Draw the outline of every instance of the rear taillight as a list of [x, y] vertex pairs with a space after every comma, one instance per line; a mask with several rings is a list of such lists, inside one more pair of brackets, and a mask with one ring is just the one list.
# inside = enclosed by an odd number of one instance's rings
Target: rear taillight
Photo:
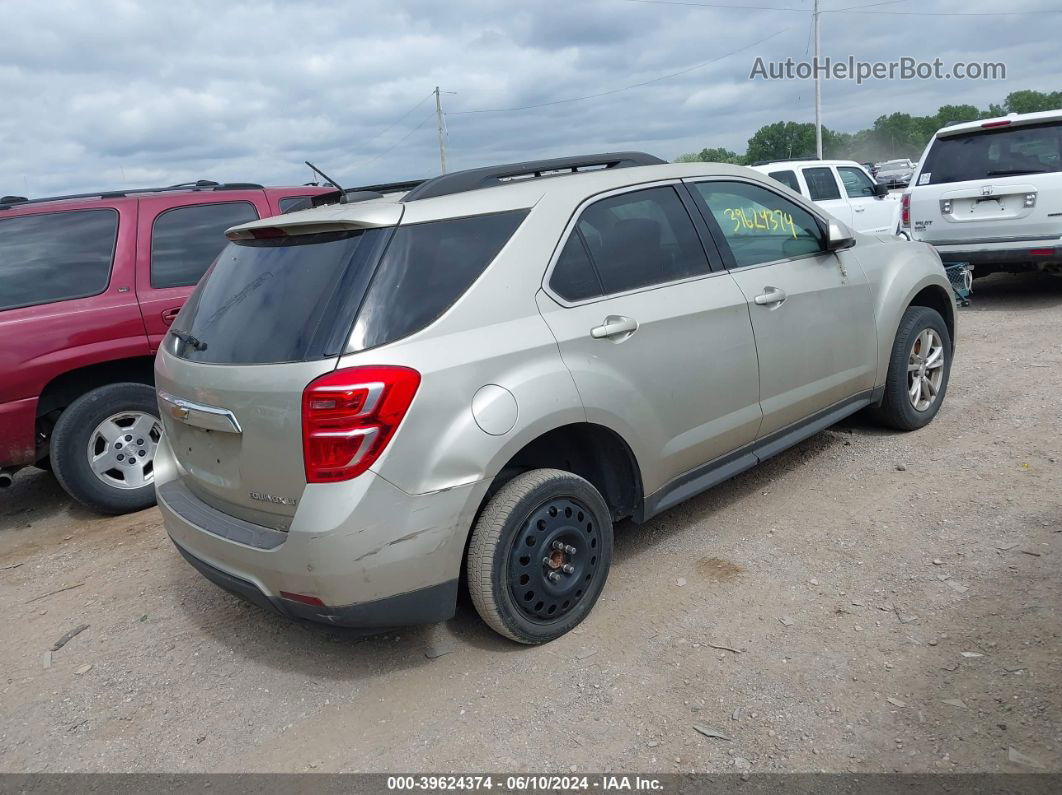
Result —
[[905, 192], [901, 198], [901, 225], [906, 228], [910, 228], [910, 194]]
[[302, 408], [304, 463], [307, 483], [324, 483], [348, 480], [361, 474], [372, 465], [386, 447], [407, 411], [422, 379], [416, 370], [394, 366], [366, 366], [337, 370], [312, 381], [304, 390]]

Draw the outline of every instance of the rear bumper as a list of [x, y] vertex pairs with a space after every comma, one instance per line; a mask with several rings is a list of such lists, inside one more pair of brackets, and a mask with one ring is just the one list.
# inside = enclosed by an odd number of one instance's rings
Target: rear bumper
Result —
[[983, 264], [1027, 264], [1058, 262], [1062, 261], [1062, 240], [1056, 237], [1040, 241], [961, 243], [934, 246], [944, 263], [967, 262], [974, 265]]
[[[185, 558], [211, 581], [253, 603], [293, 617], [346, 626], [378, 628], [444, 620], [453, 615], [465, 542], [476, 511], [489, 484], [486, 480], [424, 495], [409, 495], [370, 471], [344, 483], [307, 485], [286, 533], [237, 519], [200, 500], [184, 483], [165, 438], [156, 453], [156, 482], [159, 506], [167, 532]], [[312, 597], [324, 605], [311, 605], [281, 597], [281, 592]]]
[[443, 621], [453, 616], [459, 581], [455, 579], [407, 593], [370, 602], [340, 607], [318, 607], [268, 596], [252, 583], [229, 574], [201, 560], [174, 541], [178, 550], [185, 560], [210, 581], [221, 588], [252, 604], [292, 619], [305, 620], [347, 627], [380, 629]]

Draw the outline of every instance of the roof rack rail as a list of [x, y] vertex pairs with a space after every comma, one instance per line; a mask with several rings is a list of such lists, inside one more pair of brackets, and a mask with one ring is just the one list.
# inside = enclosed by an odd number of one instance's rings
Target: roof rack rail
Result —
[[346, 189], [348, 192], [353, 191], [366, 191], [384, 194], [389, 193], [411, 191], [426, 182], [431, 181], [428, 179], [417, 179], [411, 180], [362, 186]]
[[816, 156], [804, 156], [802, 157], [796, 157], [780, 158], [757, 161], [751, 164], [753, 166], [759, 166], [773, 163], [790, 162], [815, 161], [826, 158], [820, 158]]
[[446, 174], [427, 180], [406, 194], [401, 201], [406, 202], [458, 193], [505, 184], [510, 181], [555, 176], [565, 173], [576, 173], [586, 170], [608, 169], [667, 164], [664, 160], [643, 152], [630, 151], [624, 152], [595, 154], [548, 159], [470, 169]]
[[167, 186], [143, 188], [124, 189], [109, 191], [102, 191], [27, 199], [23, 197], [11, 196], [6, 196], [0, 199], [0, 210], [5, 210], [18, 206], [67, 200], [96, 198], [103, 199], [120, 198], [135, 194], [177, 191], [211, 191], [263, 189], [262, 185], [255, 183], [219, 183], [207, 180], [198, 181]]

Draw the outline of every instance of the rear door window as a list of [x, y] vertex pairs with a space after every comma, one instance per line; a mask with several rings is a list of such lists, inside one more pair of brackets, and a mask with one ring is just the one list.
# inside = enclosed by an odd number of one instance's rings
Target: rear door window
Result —
[[814, 201], [832, 200], [841, 198], [839, 187], [831, 169], [827, 167], [802, 168], [804, 177], [809, 189], [809, 197]]
[[112, 209], [97, 209], [0, 218], [0, 310], [86, 297], [102, 293], [108, 285], [115, 249], [118, 225], [118, 213]]
[[214, 204], [198, 204], [179, 207], [164, 211], [157, 216], [152, 227], [150, 270], [150, 283], [153, 288], [169, 288], [195, 285], [228, 242], [224, 233], [230, 227], [258, 219], [258, 213], [251, 202], [240, 201]]
[[782, 170], [782, 171], [769, 172], [768, 176], [785, 185], [797, 193], [801, 193], [800, 188], [795, 171], [791, 170]]
[[570, 235], [553, 270], [549, 283], [551, 289], [564, 299], [573, 302], [601, 296], [604, 289], [588, 254], [581, 234], [576, 228]]
[[625, 193], [598, 201], [584, 211], [576, 226], [585, 242], [606, 294], [617, 293], [705, 274], [710, 270], [706, 256], [692, 221], [674, 188], [666, 186]]
[[935, 140], [927, 155], [918, 181], [919, 185], [938, 184], [1005, 177], [1062, 172], [1062, 122], [1056, 121], [1044, 124], [1025, 125], [940, 137]]
[[493, 261], [527, 215], [526, 209], [493, 214], [399, 226], [382, 259], [358, 313], [350, 344], [351, 350], [363, 350], [398, 340], [430, 325], [456, 302]]
[[861, 168], [839, 166], [837, 169], [849, 198], [875, 197], [875, 184]]

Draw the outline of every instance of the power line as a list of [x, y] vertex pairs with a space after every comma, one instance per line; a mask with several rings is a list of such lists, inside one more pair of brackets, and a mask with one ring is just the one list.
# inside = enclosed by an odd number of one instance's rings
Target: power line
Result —
[[901, 2], [908, 2], [908, 0], [882, 0], [884, 1], [855, 6], [850, 6], [838, 9], [825, 9], [820, 12], [823, 13], [836, 13], [846, 11], [852, 11], [861, 9], [893, 4]]
[[792, 29], [785, 28], [770, 35], [714, 58], [694, 65], [673, 73], [653, 78], [642, 82], [583, 96], [566, 98], [528, 105], [500, 108], [488, 108], [449, 112], [447, 116], [518, 111], [534, 109], [592, 99], [646, 86], [658, 82], [680, 76], [717, 62], [756, 46]]
[[[887, 11], [873, 11], [860, 9], [889, 4], [886, 2], [847, 7], [842, 9], [824, 10], [819, 13], [842, 13], [876, 15], [953, 16], [999, 16], [1062, 13], [1062, 9], [1048, 9], [1017, 11], [977, 12]], [[809, 9], [788, 7], [754, 6], [696, 2], [689, 0], [622, 0], [626, 2], [632, 2], [653, 5], [668, 5], [717, 9], [742, 10], [756, 10], [809, 13]]]
[[[434, 109], [429, 112], [419, 124], [409, 130], [406, 134], [387, 149], [366, 161], [355, 161], [351, 166], [357, 166], [359, 165], [363, 167], [369, 165], [392, 151], [407, 140], [412, 134], [424, 126], [427, 121], [435, 117], [436, 113]], [[435, 96], [433, 92], [428, 96]]]
[[390, 125], [381, 132], [371, 138], [362, 145], [366, 146], [372, 143], [397, 126], [414, 111], [426, 101], [435, 95], [433, 91], [419, 101]]
[[868, 15], [898, 15], [921, 16], [1002, 16], [1062, 13], [1062, 9], [1046, 9], [1022, 11], [978, 12], [940, 12], [906, 11], [862, 11], [843, 9], [839, 9], [832, 12], [822, 12], [826, 13], [860, 13]]
[[761, 10], [795, 12], [807, 13], [809, 9], [788, 7], [760, 6], [691, 2], [685, 2], [681, 0], [623, 0], [626, 2], [634, 2], [653, 5], [666, 5], [689, 6], [721, 9], [740, 10]]

